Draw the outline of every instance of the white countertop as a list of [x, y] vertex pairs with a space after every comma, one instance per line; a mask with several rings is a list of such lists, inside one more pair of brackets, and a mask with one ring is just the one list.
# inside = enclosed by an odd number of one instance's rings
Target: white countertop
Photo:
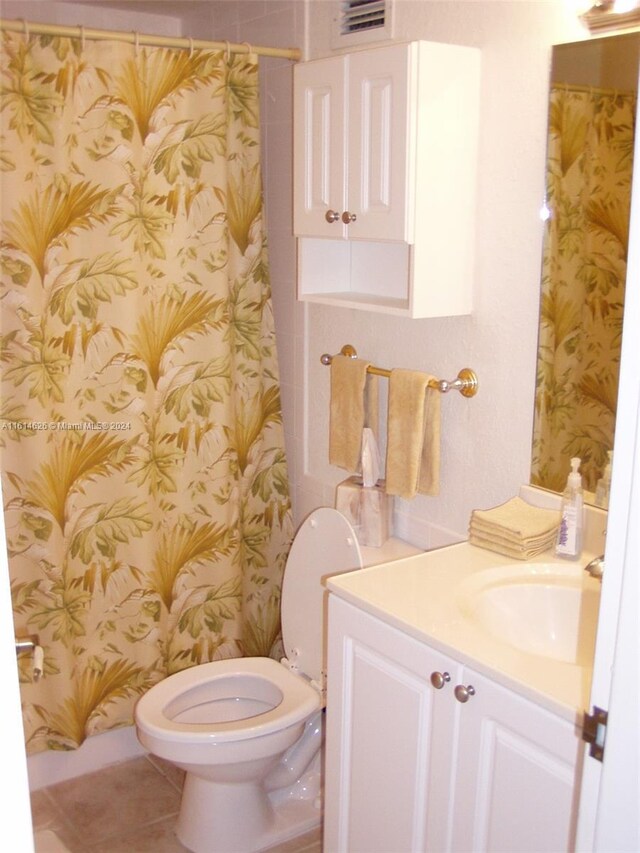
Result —
[[521, 651], [489, 635], [475, 619], [465, 615], [459, 604], [461, 592], [475, 574], [484, 570], [522, 564], [524, 573], [527, 563], [555, 563], [565, 571], [574, 572], [578, 583], [599, 588], [599, 583], [582, 570], [593, 555], [585, 554], [575, 563], [562, 560], [547, 552], [529, 561], [519, 561], [463, 542], [458, 544], [328, 578], [326, 584], [330, 592], [368, 612], [390, 625], [422, 641], [569, 720], [577, 720], [588, 706], [593, 666], [580, 666]]

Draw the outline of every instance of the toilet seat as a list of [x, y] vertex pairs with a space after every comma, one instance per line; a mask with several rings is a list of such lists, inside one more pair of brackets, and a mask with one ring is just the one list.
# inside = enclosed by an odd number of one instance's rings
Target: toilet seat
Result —
[[[137, 706], [137, 715], [144, 719], [144, 726], [148, 733], [157, 739], [176, 743], [203, 744], [225, 743], [261, 737], [299, 723], [307, 718], [320, 707], [320, 695], [308, 682], [293, 674], [273, 659], [260, 657], [219, 660], [187, 669], [169, 676], [157, 684], [140, 699]], [[181, 715], [189, 706], [190, 700], [195, 705], [220, 699], [238, 699], [254, 699], [270, 708], [251, 716], [220, 722], [179, 722], [171, 717]]]
[[355, 532], [346, 518], [334, 508], [322, 507], [310, 513], [299, 528], [289, 553], [283, 578], [281, 608], [282, 634], [286, 659], [284, 663], [294, 672], [302, 673], [319, 686], [323, 684], [325, 600], [326, 590], [323, 582], [328, 576], [361, 568], [363, 564], [361, 552]]

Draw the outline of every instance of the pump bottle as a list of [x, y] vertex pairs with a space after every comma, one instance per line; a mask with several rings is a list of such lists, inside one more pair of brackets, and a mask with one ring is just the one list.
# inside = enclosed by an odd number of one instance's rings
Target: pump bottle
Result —
[[596, 505], [608, 510], [611, 482], [612, 460], [613, 451], [608, 451], [608, 461], [603, 473], [603, 475], [598, 481], [596, 489], [595, 500]]
[[558, 533], [555, 552], [558, 557], [573, 560], [580, 558], [582, 550], [583, 528], [583, 497], [582, 480], [579, 470], [581, 459], [576, 457], [571, 459], [571, 472], [568, 477], [567, 484], [562, 497], [561, 521]]

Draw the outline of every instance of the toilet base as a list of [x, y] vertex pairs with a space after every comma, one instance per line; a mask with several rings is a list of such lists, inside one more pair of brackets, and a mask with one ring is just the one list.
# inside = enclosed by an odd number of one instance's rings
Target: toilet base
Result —
[[212, 781], [187, 772], [185, 779], [180, 812], [176, 827], [176, 833], [179, 839], [187, 848], [195, 853], [232, 853], [255, 850], [274, 823], [275, 815], [269, 799], [260, 783], [252, 782], [226, 784]]
[[[227, 785], [213, 782], [188, 773], [185, 779], [181, 808], [176, 827], [176, 833], [181, 843], [194, 853], [257, 853], [312, 830], [321, 824], [322, 812], [312, 800], [273, 798], [266, 794], [262, 785], [253, 783]], [[224, 802], [224, 808], [216, 808], [216, 802]]]

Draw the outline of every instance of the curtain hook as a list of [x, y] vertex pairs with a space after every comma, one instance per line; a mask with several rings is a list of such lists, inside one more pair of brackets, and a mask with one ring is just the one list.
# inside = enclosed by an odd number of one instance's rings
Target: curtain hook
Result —
[[249, 42], [245, 41], [241, 43], [246, 46], [247, 50], [247, 54], [249, 55], [253, 53], [253, 49], [251, 44]]
[[194, 45], [193, 38], [189, 36], [189, 57], [191, 58], [193, 55], [194, 49]]
[[84, 27], [83, 25], [79, 25], [80, 34], [81, 46], [81, 50], [84, 51], [85, 47], [85, 36]]
[[231, 53], [230, 46], [230, 42], [227, 40], [225, 40], [226, 48], [225, 52], [225, 56], [227, 63], [230, 59]]
[[136, 57], [138, 56], [139, 50], [139, 33], [138, 31], [134, 31], [134, 48]]
[[22, 21], [25, 39], [28, 42], [30, 38], [30, 34], [29, 25], [26, 19], [22, 18], [24, 19], [19, 19]]

